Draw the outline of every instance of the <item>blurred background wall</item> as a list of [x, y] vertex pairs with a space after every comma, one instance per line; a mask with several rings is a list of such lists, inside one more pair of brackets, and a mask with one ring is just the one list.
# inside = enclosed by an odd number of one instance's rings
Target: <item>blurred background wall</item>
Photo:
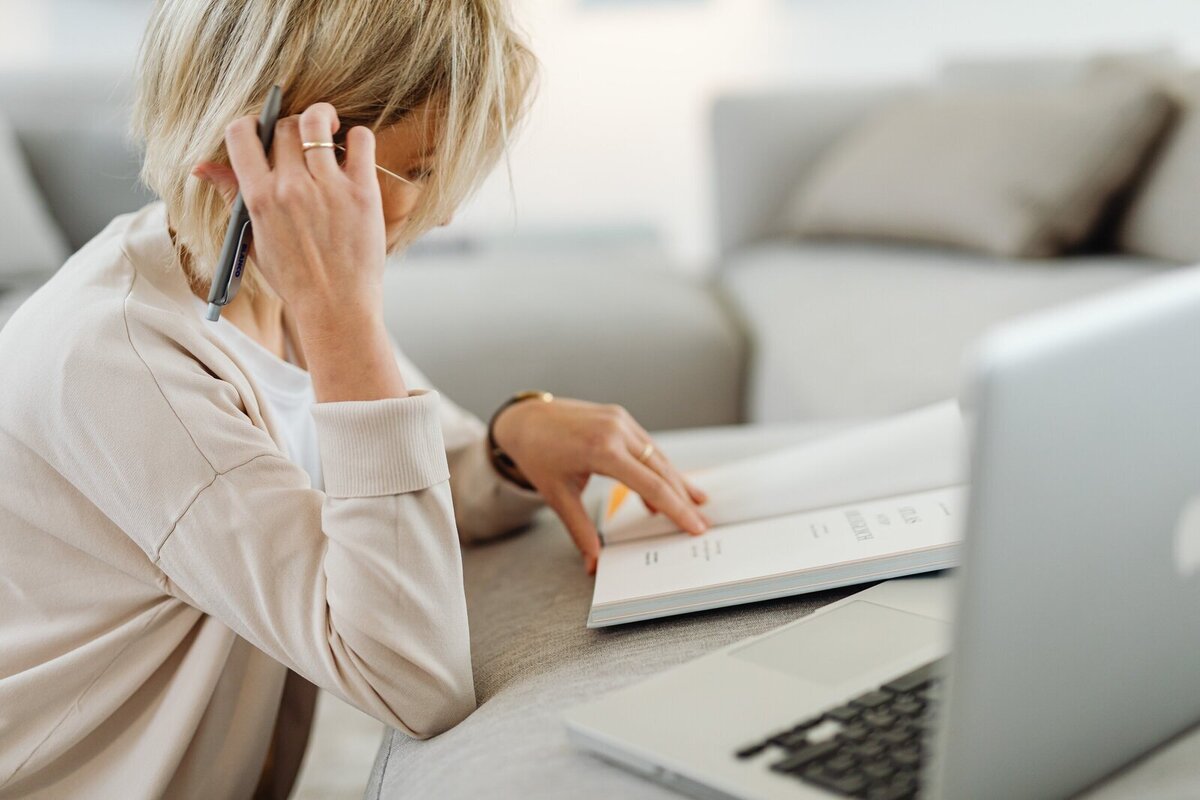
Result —
[[[920, 78], [929, 75], [943, 58], [956, 56], [1065, 55], [1085, 51], [1172, 48], [1191, 63], [1200, 62], [1200, 2], [1194, 0], [851, 0], [514, 0], [514, 7], [545, 67], [541, 92], [527, 126], [511, 154], [517, 205], [513, 209], [505, 170], [500, 169], [434, 242], [480, 238], [589, 243], [626, 239], [662, 249], [676, 270], [706, 272], [713, 256], [712, 197], [706, 116], [711, 96], [721, 88], [789, 83], [855, 83]], [[143, 0], [0, 0], [0, 71], [93, 65], [109, 68], [130, 67], [150, 2]]]

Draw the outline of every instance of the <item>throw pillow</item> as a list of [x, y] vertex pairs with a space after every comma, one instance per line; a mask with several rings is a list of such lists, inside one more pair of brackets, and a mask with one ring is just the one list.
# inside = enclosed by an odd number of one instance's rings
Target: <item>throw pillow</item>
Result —
[[1052, 88], [1023, 90], [936, 91], [899, 103], [863, 124], [821, 162], [787, 208], [785, 228], [805, 236], [891, 239], [948, 245], [1004, 257], [1045, 257], [1058, 255], [1084, 242], [1112, 196], [1129, 182], [1170, 120], [1173, 106], [1166, 93], [1148, 81], [1109, 78]]

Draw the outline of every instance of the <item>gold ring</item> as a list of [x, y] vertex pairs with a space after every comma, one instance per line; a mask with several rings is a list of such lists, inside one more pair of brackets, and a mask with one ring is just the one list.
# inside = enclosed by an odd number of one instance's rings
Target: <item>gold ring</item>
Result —
[[647, 442], [638, 458], [639, 462], [645, 463], [652, 457], [656, 450], [655, 446], [651, 442]]
[[328, 149], [336, 148], [336, 144], [332, 142], [302, 142], [302, 151], [306, 152], [315, 148], [330, 148]]

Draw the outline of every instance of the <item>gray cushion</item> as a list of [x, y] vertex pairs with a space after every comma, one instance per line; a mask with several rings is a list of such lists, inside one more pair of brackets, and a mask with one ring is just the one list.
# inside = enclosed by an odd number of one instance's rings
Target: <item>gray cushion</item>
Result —
[[4, 117], [0, 114], [0, 244], [0, 279], [27, 278], [33, 275], [48, 275], [58, 268], [66, 258], [68, 251], [63, 236], [50, 216], [40, 192], [30, 176], [16, 138]]
[[405, 351], [436, 385], [465, 407], [484, 418], [513, 391], [534, 387], [587, 400], [622, 403], [646, 428], [661, 429], [732, 423], [740, 419], [740, 386], [743, 346], [740, 333], [704, 285], [669, 272], [657, 263], [617, 263], [576, 256], [569, 258], [521, 258], [486, 264], [442, 258], [412, 259], [388, 270], [385, 280], [385, 302], [389, 327]]
[[753, 353], [749, 368], [746, 409], [749, 421], [772, 422], [842, 416], [859, 417], [895, 413], [956, 395], [963, 354], [989, 325], [1022, 313], [1123, 284], [1165, 269], [1163, 263], [1130, 257], [1103, 257], [1017, 262], [932, 249], [776, 241], [743, 251], [731, 259], [722, 275], [724, 290], [749, 332]]
[[118, 214], [138, 209], [153, 197], [139, 182], [140, 156], [127, 134], [131, 96], [130, 77], [122, 70], [90, 69], [0, 73], [0, 110], [8, 116], [18, 137], [32, 176], [71, 249], [78, 249]]
[[1180, 116], [1158, 156], [1134, 197], [1121, 229], [1118, 243], [1127, 251], [1184, 263], [1200, 263], [1200, 71], [1180, 80], [1176, 87], [1181, 106]]
[[996, 255], [1034, 257], [1062, 254], [1085, 241], [1112, 197], [1130, 181], [1169, 120], [1171, 102], [1153, 82], [1120, 76], [1092, 79], [1077, 85], [1040, 90], [939, 91], [896, 103], [849, 134], [801, 185], [787, 214], [793, 231], [803, 235], [886, 239], [943, 244]]

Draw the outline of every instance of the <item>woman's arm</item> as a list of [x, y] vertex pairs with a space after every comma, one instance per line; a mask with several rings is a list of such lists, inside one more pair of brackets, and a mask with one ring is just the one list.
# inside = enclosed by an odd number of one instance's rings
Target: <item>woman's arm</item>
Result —
[[[442, 394], [440, 405], [442, 428], [450, 474], [450, 487], [461, 541], [465, 543], [482, 541], [512, 531], [529, 523], [536, 512], [546, 504], [539, 493], [519, 487], [498, 473], [489, 460], [485, 424], [477, 417]], [[401, 372], [411, 386], [436, 389], [426, 376], [394, 345], [396, 359]]]
[[[218, 619], [268, 655], [379, 720], [419, 737], [434, 735], [458, 722], [475, 708], [467, 620], [459, 554], [435, 392], [404, 398], [314, 406], [327, 492], [311, 490], [305, 472], [278, 453], [264, 452], [216, 475], [184, 511], [156, 554], [171, 593]], [[227, 435], [271, 444], [265, 433], [231, 414], [225, 421]]]
[[339, 124], [331, 106], [320, 104], [277, 124], [272, 165], [258, 143], [252, 117], [231, 123], [226, 138], [231, 163], [255, 228], [254, 265], [294, 314], [318, 401], [314, 409], [326, 492], [311, 491], [304, 471], [283, 457], [216, 387], [182, 418], [245, 443], [246, 459], [219, 469], [181, 514], [154, 554], [172, 592], [222, 621], [267, 654], [381, 720], [420, 737], [453, 725], [475, 706], [460, 561], [436, 393], [409, 394], [382, 323], [380, 282], [386, 241], [371, 132], [358, 127], [349, 132], [344, 170], [328, 148], [302, 149], [301, 141], [330, 142]]

